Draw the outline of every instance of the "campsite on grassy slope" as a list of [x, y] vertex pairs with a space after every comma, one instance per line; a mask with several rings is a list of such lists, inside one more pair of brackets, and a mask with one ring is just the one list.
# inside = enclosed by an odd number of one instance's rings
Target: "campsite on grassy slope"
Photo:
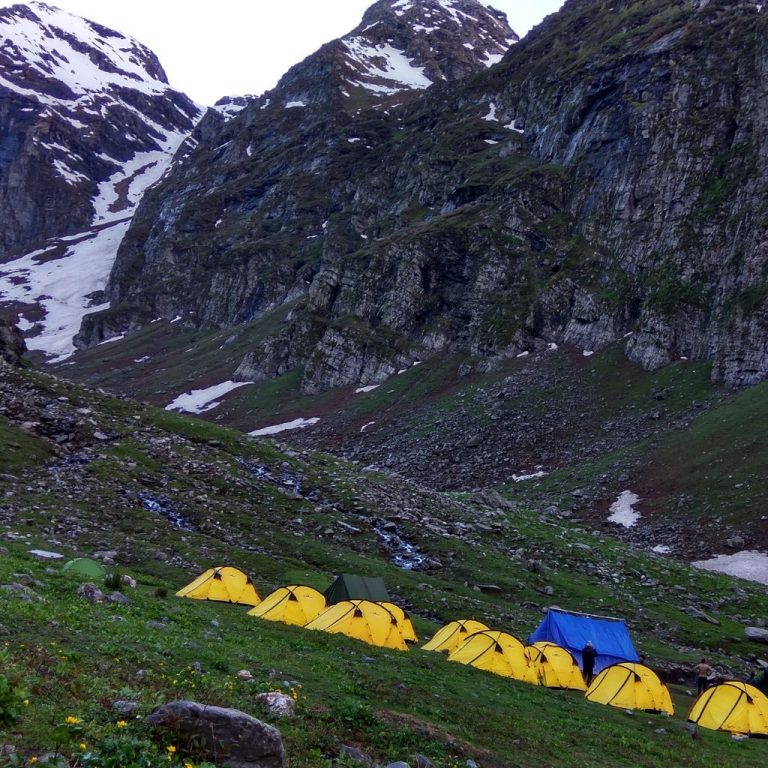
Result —
[[[611, 768], [621, 765], [763, 766], [765, 744], [756, 739], [738, 741], [700, 725], [696, 740], [683, 727], [691, 707], [689, 664], [707, 654], [718, 669], [745, 678], [762, 646], [744, 636], [743, 622], [753, 625], [766, 609], [765, 597], [757, 587], [639, 552], [566, 521], [554, 523], [524, 509], [506, 510], [484, 497], [439, 495], [315, 454], [295, 454], [177, 414], [141, 406], [137, 415], [123, 403], [46, 378], [34, 383], [58, 409], [90, 408], [106, 433], [123, 435], [114, 446], [95, 445], [87, 483], [74, 482], [75, 465], [56, 461], [54, 483], [45, 469], [51, 453], [39, 450], [38, 439], [0, 421], [0, 466], [22, 446], [30, 446], [30, 465], [10, 504], [23, 500], [27, 511], [23, 527], [11, 523], [0, 562], [0, 593], [3, 671], [18, 702], [10, 734], [23, 757], [42, 755], [59, 725], [74, 756], [83, 742], [102, 760], [106, 744], [137, 744], [168, 766], [166, 748], [177, 740], [156, 741], [145, 720], [161, 701], [190, 700], [241, 710], [279, 728], [292, 763], [322, 768], [341, 760], [341, 745], [358, 748], [381, 765], [426, 754], [438, 768], [474, 761], [483, 768], [508, 768], [511, 754], [535, 768], [556, 764], [566, 752], [575, 764]], [[525, 642], [547, 617], [541, 610], [551, 601], [601, 617], [624, 617], [634, 646], [669, 683], [677, 714], [673, 717], [594, 704], [548, 675], [564, 673], [565, 648], [556, 669], [535, 669], [540, 686], [447, 660], [445, 652], [422, 651], [420, 645], [479, 631], [502, 632]], [[308, 587], [314, 597], [349, 572], [377, 578], [365, 586], [387, 592], [349, 598], [353, 580], [343, 577], [342, 601], [374, 598], [405, 610], [422, 642], [406, 652], [247, 614], [288, 587]], [[414, 572], [393, 565], [375, 532], [367, 534], [356, 504], [375, 506], [379, 519], [396, 517], [406, 505], [416, 505], [432, 526], [438, 518], [448, 535], [427, 549], [445, 565]], [[175, 505], [190, 525], [181, 529], [160, 511], [145, 506], [139, 492], [148, 478], [170, 478], [152, 497]], [[63, 564], [78, 557], [94, 559], [106, 569], [108, 578], [62, 573]], [[685, 610], [701, 593], [720, 603], [707, 609], [718, 626], [688, 615]], [[294, 718], [277, 718], [259, 694], [273, 701], [294, 701]], [[77, 505], [76, 519], [54, 514], [51, 525], [50, 498]], [[238, 570], [228, 587], [211, 575], [227, 566]], [[197, 580], [197, 600], [171, 596]], [[504, 523], [504, 538], [516, 542], [512, 553], [490, 523]], [[117, 714], [116, 703], [137, 713], [140, 719]], [[13, 392], [29, 392], [26, 376], [15, 383]], [[320, 509], [300, 494], [332, 501]], [[407, 528], [409, 537], [422, 543], [418, 529]], [[530, 645], [525, 656], [536, 665]]]

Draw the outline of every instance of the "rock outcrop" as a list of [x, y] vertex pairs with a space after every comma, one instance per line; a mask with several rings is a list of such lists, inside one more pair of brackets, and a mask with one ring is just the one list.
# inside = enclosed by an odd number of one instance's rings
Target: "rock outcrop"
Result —
[[0, 317], [0, 360], [10, 365], [17, 366], [21, 364], [22, 357], [26, 350], [26, 346], [22, 335], [18, 328]]
[[282, 737], [278, 730], [238, 710], [209, 706], [190, 701], [174, 701], [155, 709], [147, 718], [149, 726], [174, 734], [175, 743], [183, 749], [185, 744], [194, 745], [197, 754], [201, 748], [207, 751], [208, 758], [228, 768], [283, 768], [285, 763]]

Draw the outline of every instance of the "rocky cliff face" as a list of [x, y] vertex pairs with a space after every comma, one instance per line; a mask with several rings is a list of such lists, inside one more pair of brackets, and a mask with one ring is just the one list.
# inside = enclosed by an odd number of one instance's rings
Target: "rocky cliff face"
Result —
[[144, 190], [163, 175], [176, 151], [199, 117], [199, 109], [187, 97], [171, 88], [156, 56], [135, 40], [37, 1], [0, 9], [0, 302], [11, 306], [35, 347], [60, 354], [72, 349], [71, 340], [86, 309], [105, 304], [97, 293], [103, 288], [122, 236]]
[[[133, 319], [140, 308], [200, 325], [240, 324], [285, 305], [284, 324], [244, 360], [239, 374], [256, 380], [303, 366], [306, 393], [350, 383], [375, 384], [399, 369], [436, 352], [457, 349], [471, 352], [486, 370], [503, 359], [556, 340], [594, 350], [627, 336], [627, 355], [649, 369], [681, 357], [714, 360], [716, 378], [737, 387], [768, 376], [768, 285], [762, 209], [768, 172], [763, 131], [767, 59], [764, 12], [752, 3], [572, 0], [489, 70], [461, 80], [427, 89], [409, 88], [405, 105], [397, 107], [381, 81], [355, 74], [369, 94], [358, 107], [350, 87], [349, 46], [365, 29], [322, 49], [289, 73], [274, 93], [247, 106], [234, 119], [210, 118], [195, 153], [146, 199], [123, 245], [111, 279], [109, 294]], [[394, 39], [398, 16], [427, 5], [454, 21], [478, 14], [479, 4], [386, 2], [369, 11], [377, 46]], [[444, 62], [430, 72], [453, 72]]]
[[23, 337], [19, 329], [6, 320], [0, 318], [0, 360], [10, 365], [20, 366], [22, 357], [26, 349]]
[[[231, 101], [205, 116], [194, 136], [201, 142], [194, 152], [142, 206], [112, 274], [109, 291], [114, 304], [126, 307], [126, 318], [135, 317], [135, 307], [151, 307], [158, 315], [181, 315], [198, 324], [244, 323], [273, 307], [304, 297], [328, 251], [354, 252], [370, 236], [385, 207], [400, 221], [408, 218], [384, 187], [392, 185], [394, 176], [381, 180], [381, 151], [400, 135], [398, 119], [389, 107], [393, 99], [411, 101], [435, 82], [485, 70], [516, 38], [502, 16], [477, 2], [453, 1], [414, 3], [385, 1], [372, 7], [359, 27], [347, 36], [327, 45], [288, 72], [274, 91], [248, 103], [233, 118]], [[361, 195], [355, 180], [358, 173], [373, 179], [373, 188]], [[295, 360], [301, 359], [303, 349], [286, 353]], [[104, 334], [95, 326], [96, 339]]]

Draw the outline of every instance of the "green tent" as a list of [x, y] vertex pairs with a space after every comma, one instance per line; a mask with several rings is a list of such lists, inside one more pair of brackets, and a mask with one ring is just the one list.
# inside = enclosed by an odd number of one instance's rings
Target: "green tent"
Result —
[[67, 562], [62, 568], [63, 573], [80, 578], [86, 578], [96, 580], [102, 580], [107, 576], [107, 571], [101, 563], [89, 558], [76, 558]]
[[340, 574], [324, 592], [328, 604], [332, 605], [342, 601], [354, 599], [363, 599], [375, 602], [385, 601], [390, 602], [390, 598], [382, 577], [368, 577], [346, 574]]

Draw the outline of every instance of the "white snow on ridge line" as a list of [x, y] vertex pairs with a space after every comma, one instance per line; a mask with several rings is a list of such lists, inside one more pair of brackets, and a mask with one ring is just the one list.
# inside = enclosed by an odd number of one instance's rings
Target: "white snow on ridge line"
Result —
[[230, 380], [217, 385], [179, 395], [175, 400], [164, 408], [169, 411], [173, 410], [190, 413], [197, 414], [212, 410], [221, 404], [220, 398], [239, 388], [254, 383], [252, 382], [234, 382]]
[[695, 567], [705, 570], [722, 573], [763, 584], [768, 585], [768, 554], [757, 551], [743, 551], [730, 555], [719, 555], [708, 560], [696, 561], [691, 564]]
[[355, 394], [368, 393], [377, 389], [382, 385], [369, 385], [361, 387], [355, 389]]
[[[33, 67], [43, 78], [63, 82], [77, 97], [105, 90], [105, 86], [127, 88], [151, 95], [165, 92], [170, 86], [150, 73], [141, 60], [150, 61], [150, 51], [135, 39], [119, 34], [102, 35], [94, 25], [78, 16], [38, 2], [29, 2], [28, 6], [38, 20], [29, 19], [14, 15], [0, 22], [0, 38], [7, 42], [9, 55]], [[45, 103], [64, 103], [72, 100], [43, 97], [6, 81], [7, 86], [12, 90], [34, 96]], [[109, 62], [109, 67], [101, 68], [96, 57], [91, 57], [88, 50], [95, 51]], [[80, 46], [86, 46], [85, 50], [77, 50], [65, 36], [76, 38]]]
[[298, 429], [303, 429], [307, 427], [312, 426], [321, 420], [317, 417], [307, 419], [299, 418], [292, 421], [255, 430], [248, 434], [253, 437], [266, 436], [280, 433], [286, 431]]
[[616, 501], [611, 505], [610, 510], [611, 514], [608, 518], [609, 521], [627, 528], [634, 527], [640, 518], [640, 514], [633, 508], [640, 500], [639, 496], [631, 491], [627, 490], [622, 492]]

